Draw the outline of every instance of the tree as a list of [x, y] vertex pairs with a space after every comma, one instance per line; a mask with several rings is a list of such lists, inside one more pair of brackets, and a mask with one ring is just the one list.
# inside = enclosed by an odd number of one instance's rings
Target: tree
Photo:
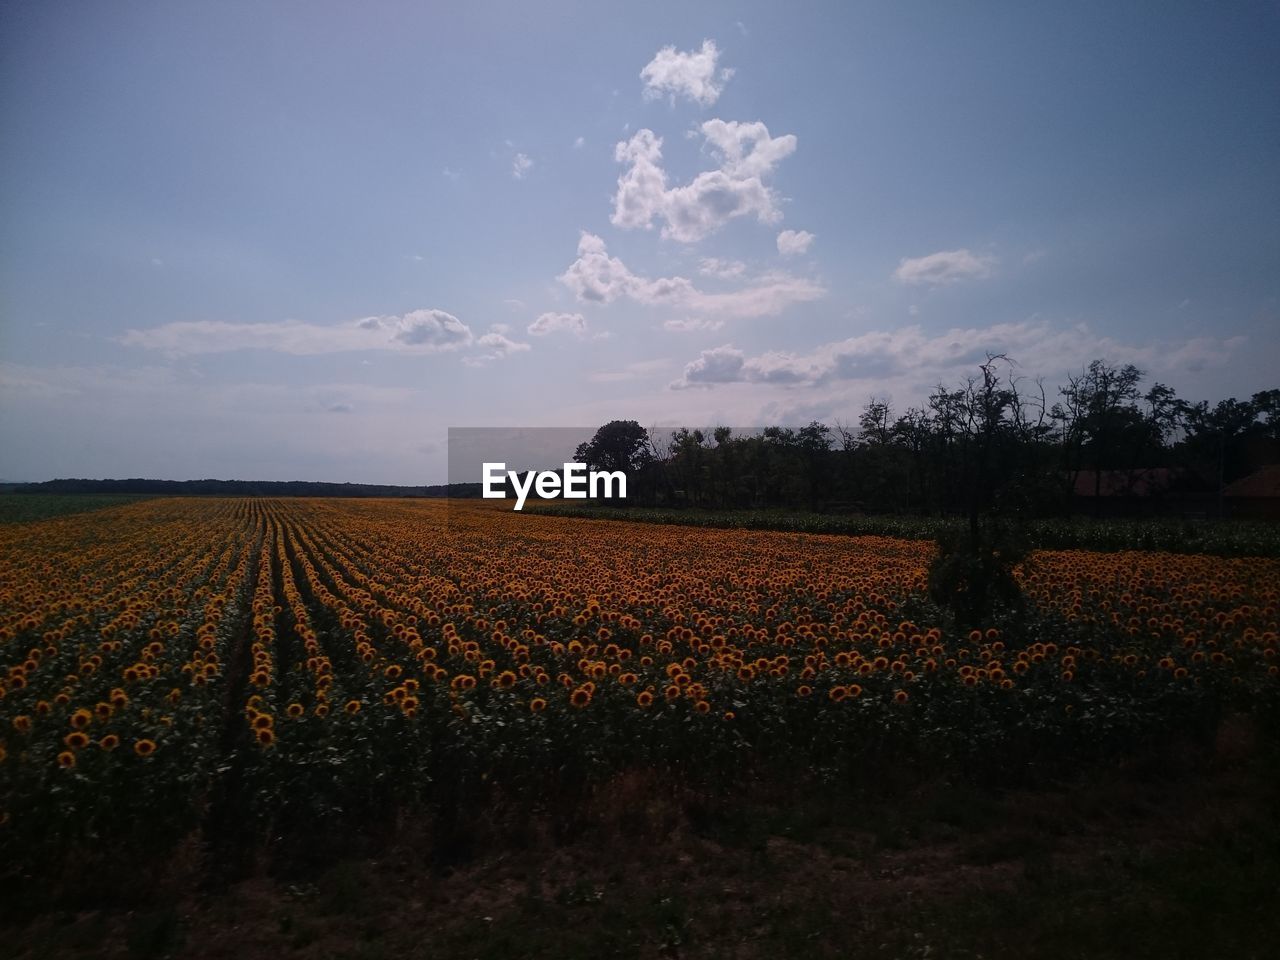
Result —
[[[1102, 360], [1093, 360], [1080, 376], [1071, 378], [1067, 387], [1060, 388], [1066, 404], [1055, 408], [1055, 415], [1064, 423], [1064, 447], [1070, 447], [1077, 451], [1088, 449], [1094, 473], [1094, 501], [1095, 517], [1101, 513], [1101, 487], [1103, 470], [1115, 467], [1115, 457], [1124, 428], [1141, 415], [1133, 404], [1141, 397], [1138, 388], [1145, 374], [1131, 363], [1118, 368]], [[1079, 471], [1080, 462], [1077, 458], [1072, 473]]]
[[585, 463], [590, 469], [611, 471], [620, 470], [628, 474], [637, 472], [652, 460], [648, 432], [635, 421], [614, 420], [600, 427], [590, 441], [579, 445], [575, 453], [575, 461]]

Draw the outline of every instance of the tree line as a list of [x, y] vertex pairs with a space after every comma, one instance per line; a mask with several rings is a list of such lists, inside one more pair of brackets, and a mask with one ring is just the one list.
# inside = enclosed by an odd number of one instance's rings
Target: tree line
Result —
[[637, 421], [614, 421], [599, 428], [592, 440], [579, 446], [574, 458], [596, 469], [625, 470], [631, 478], [628, 503], [726, 509], [795, 508], [832, 511], [968, 516], [975, 528], [980, 515], [1055, 516], [1080, 507], [1082, 491], [1093, 512], [1129, 478], [1133, 492], [1158, 493], [1169, 488], [1197, 489], [1209, 512], [1221, 512], [1221, 488], [1254, 468], [1259, 458], [1274, 463], [1280, 450], [1280, 389], [1261, 391], [1244, 400], [1187, 402], [1162, 382], [1144, 387], [1145, 374], [1134, 365], [1094, 360], [1050, 394], [1043, 381], [1019, 376], [1012, 360], [997, 354], [978, 365], [976, 373], [953, 385], [938, 384], [924, 404], [896, 412], [888, 400], [872, 397], [854, 422], [812, 423], [798, 428], [774, 426], [742, 434], [723, 426], [708, 429], [646, 430]]

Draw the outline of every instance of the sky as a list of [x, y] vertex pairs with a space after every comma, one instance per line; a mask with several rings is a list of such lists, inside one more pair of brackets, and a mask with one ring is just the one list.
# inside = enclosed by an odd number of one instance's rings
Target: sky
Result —
[[1270, 3], [750, 2], [200, 3], [9, 0], [0, 18], [0, 478], [222, 478], [420, 484], [444, 481], [449, 427], [580, 427], [631, 418], [647, 426], [852, 422], [873, 395], [902, 411], [971, 374], [988, 352], [1008, 354], [1029, 385], [1042, 377], [1048, 396], [1092, 359], [1134, 364], [1190, 401], [1242, 397], [1280, 382], [1280, 4]]

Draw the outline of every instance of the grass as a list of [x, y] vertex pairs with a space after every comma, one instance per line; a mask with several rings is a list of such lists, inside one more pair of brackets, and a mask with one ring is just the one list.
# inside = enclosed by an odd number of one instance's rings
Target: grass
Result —
[[[1280, 524], [1263, 521], [1184, 520], [1171, 518], [1098, 520], [1082, 517], [1020, 521], [1018, 528], [1034, 549], [1083, 549], [1107, 551], [1146, 550], [1231, 556], [1280, 557]], [[704, 527], [858, 536], [886, 536], [904, 539], [936, 539], [946, 528], [962, 524], [958, 519], [884, 515], [835, 515], [793, 510], [717, 510], [573, 505], [544, 501], [525, 505], [526, 512], [560, 516]]]
[[965, 784], [921, 784], [894, 796], [776, 792], [724, 802], [688, 797], [675, 803], [675, 822], [659, 817], [647, 834], [622, 833], [607, 810], [570, 843], [546, 835], [524, 847], [494, 842], [465, 862], [441, 868], [422, 848], [423, 837], [402, 836], [369, 858], [345, 859], [304, 879], [259, 872], [223, 889], [174, 884], [159, 901], [49, 914], [0, 933], [0, 955], [47, 958], [191, 956], [197, 960], [299, 957], [573, 958], [904, 958], [1112, 960], [1135, 957], [1262, 959], [1280, 936], [1280, 825], [1275, 757], [1256, 757], [1229, 765], [1213, 757], [1193, 770], [1161, 778], [1119, 767], [1097, 768], [1068, 783], [1031, 792], [987, 792]]
[[25, 494], [17, 493], [0, 494], [0, 524], [10, 524], [32, 522], [68, 515], [94, 511], [151, 499], [150, 495], [139, 494], [128, 495]]

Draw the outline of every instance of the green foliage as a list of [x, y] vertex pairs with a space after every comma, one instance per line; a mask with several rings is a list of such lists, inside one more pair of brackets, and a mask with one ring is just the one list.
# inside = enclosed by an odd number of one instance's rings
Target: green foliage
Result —
[[968, 629], [987, 625], [996, 609], [1015, 609], [1020, 607], [1022, 598], [1015, 572], [1026, 561], [1029, 551], [1024, 540], [1007, 528], [988, 522], [977, 526], [977, 536], [970, 528], [945, 530], [938, 538], [938, 553], [929, 569], [928, 587], [931, 599], [952, 612], [958, 626]]

